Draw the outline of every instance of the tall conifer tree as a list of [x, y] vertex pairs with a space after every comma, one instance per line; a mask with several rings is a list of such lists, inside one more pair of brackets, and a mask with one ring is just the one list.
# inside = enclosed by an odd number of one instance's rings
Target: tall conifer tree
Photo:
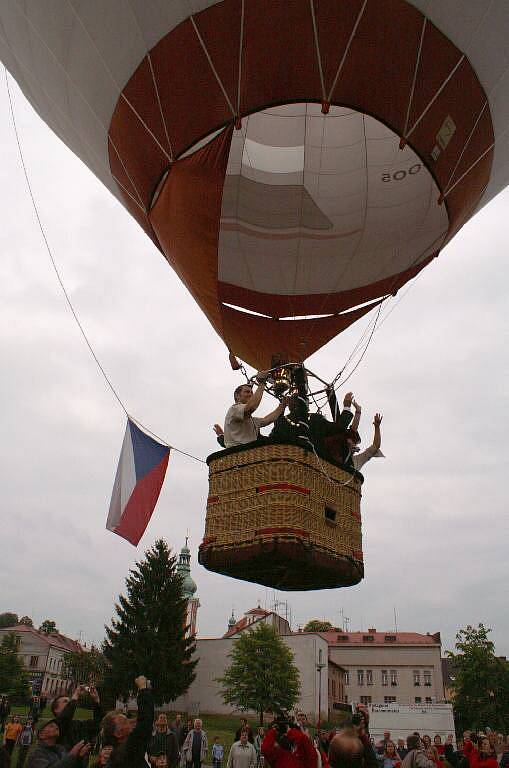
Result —
[[186, 637], [186, 622], [187, 602], [182, 593], [182, 581], [176, 570], [176, 560], [165, 541], [160, 539], [145, 554], [145, 559], [138, 563], [126, 579], [127, 595], [120, 595], [115, 607], [117, 616], [106, 630], [107, 639], [104, 643], [103, 650], [108, 667], [105, 677], [105, 686], [107, 693], [126, 698], [132, 690], [134, 677], [142, 674], [151, 680], [156, 704], [169, 702], [186, 692], [195, 677], [194, 670], [197, 661], [191, 659], [195, 649], [194, 638]]

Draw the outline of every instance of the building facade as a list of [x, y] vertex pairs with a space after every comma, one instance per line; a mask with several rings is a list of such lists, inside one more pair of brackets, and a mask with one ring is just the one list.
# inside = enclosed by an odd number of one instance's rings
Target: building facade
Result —
[[12, 627], [0, 629], [0, 639], [7, 634], [14, 634], [17, 642], [18, 655], [23, 662], [29, 678], [33, 693], [51, 697], [67, 692], [71, 682], [65, 671], [64, 657], [67, 652], [82, 650], [81, 644], [57, 632], [46, 634], [26, 625], [17, 625]]
[[330, 659], [345, 669], [344, 700], [349, 703], [370, 703], [429, 704], [445, 701], [442, 669], [440, 633], [424, 634], [404, 632], [378, 632], [373, 628], [365, 632], [328, 632], [320, 634], [327, 640]]

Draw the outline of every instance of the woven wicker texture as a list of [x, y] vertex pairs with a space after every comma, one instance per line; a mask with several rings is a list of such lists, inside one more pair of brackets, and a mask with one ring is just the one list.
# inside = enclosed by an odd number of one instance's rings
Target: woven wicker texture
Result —
[[[300, 530], [308, 543], [330, 552], [358, 559], [362, 549], [360, 512], [361, 480], [300, 447], [291, 445], [267, 444], [215, 459], [209, 463], [209, 496], [204, 542], [210, 542], [214, 548], [241, 547], [252, 542], [274, 539], [274, 528], [288, 528]], [[285, 483], [288, 487], [264, 490], [263, 486]]]

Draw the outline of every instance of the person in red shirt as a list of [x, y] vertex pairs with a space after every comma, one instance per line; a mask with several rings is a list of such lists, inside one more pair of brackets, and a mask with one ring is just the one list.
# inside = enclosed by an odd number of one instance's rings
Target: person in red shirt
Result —
[[496, 757], [493, 753], [491, 745], [488, 738], [484, 737], [479, 739], [477, 748], [470, 739], [465, 739], [463, 749], [464, 756], [468, 759], [470, 768], [498, 768], [498, 762]]
[[261, 747], [261, 753], [271, 768], [317, 768], [317, 753], [313, 744], [308, 736], [302, 732], [298, 726], [289, 727], [285, 733], [283, 724], [274, 723], [268, 730]]

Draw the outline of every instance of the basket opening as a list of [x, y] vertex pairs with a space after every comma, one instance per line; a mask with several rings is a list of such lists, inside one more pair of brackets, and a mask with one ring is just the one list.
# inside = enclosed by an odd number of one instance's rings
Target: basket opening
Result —
[[325, 518], [328, 520], [332, 521], [336, 521], [336, 510], [331, 507], [327, 506], [325, 506]]

